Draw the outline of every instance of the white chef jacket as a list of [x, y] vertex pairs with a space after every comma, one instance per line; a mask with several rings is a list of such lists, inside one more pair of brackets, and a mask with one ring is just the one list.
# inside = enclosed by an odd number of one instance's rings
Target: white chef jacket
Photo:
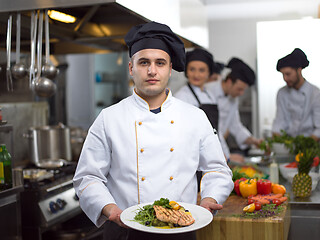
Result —
[[290, 135], [294, 137], [298, 135], [310, 136], [313, 135], [320, 137], [320, 92], [318, 88], [310, 83], [305, 81], [299, 90], [285, 86], [281, 88], [278, 92], [277, 97], [277, 107], [276, 116], [273, 122], [272, 131], [280, 134], [280, 130], [284, 130]]
[[[179, 89], [174, 95], [174, 97], [193, 105], [197, 107], [200, 107], [198, 102], [193, 94], [189, 88], [188, 85], [185, 85]], [[218, 104], [215, 96], [209, 91], [208, 92], [205, 86], [203, 91], [202, 89], [201, 91], [200, 87], [195, 86], [190, 84], [190, 85], [194, 91], [197, 96], [199, 100], [202, 104]], [[222, 133], [218, 130], [221, 146], [225, 155], [228, 160], [230, 156], [230, 152]], [[220, 125], [220, 121], [218, 124]], [[219, 125], [218, 128], [219, 130]]]
[[233, 188], [232, 173], [226, 163], [218, 138], [214, 132], [208, 119], [203, 111], [191, 105], [185, 103], [173, 97], [169, 90], [168, 96], [161, 107], [161, 112], [157, 114], [150, 112], [148, 103], [135, 93], [131, 96], [103, 110], [90, 128], [82, 150], [74, 178], [74, 186], [80, 202], [80, 206], [87, 215], [99, 228], [107, 218], [101, 212], [104, 206], [111, 203], [116, 203], [119, 208], [123, 210], [136, 204], [152, 202], [163, 197], [172, 200], [196, 204], [197, 198], [197, 187], [196, 170], [205, 172], [201, 182], [201, 198], [211, 197], [221, 204], [226, 200]]
[[222, 81], [216, 81], [214, 82], [210, 82], [206, 84], [207, 91], [212, 93], [216, 98], [218, 103], [219, 117], [219, 132], [224, 135], [227, 130], [234, 136], [237, 143], [240, 148], [244, 149], [248, 147], [248, 145], [244, 143], [247, 138], [252, 136], [248, 129], [241, 123], [239, 111], [238, 109], [239, 101], [238, 97], [234, 98], [225, 94], [222, 88]]

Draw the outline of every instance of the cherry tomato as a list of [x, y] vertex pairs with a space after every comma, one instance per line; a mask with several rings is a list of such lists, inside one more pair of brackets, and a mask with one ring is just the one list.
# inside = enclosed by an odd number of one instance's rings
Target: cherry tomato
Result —
[[256, 201], [250, 198], [248, 198], [248, 204], [254, 203]]
[[272, 202], [274, 205], [275, 203], [277, 207], [278, 206], [282, 203], [279, 199], [273, 199]]
[[255, 210], [257, 210], [257, 211], [261, 209], [261, 204], [262, 203], [258, 202], [253, 203], [255, 204]]

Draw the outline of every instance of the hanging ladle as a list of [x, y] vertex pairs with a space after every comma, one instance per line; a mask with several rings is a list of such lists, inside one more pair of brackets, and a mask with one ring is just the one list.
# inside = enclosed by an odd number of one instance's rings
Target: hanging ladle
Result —
[[33, 82], [34, 88], [35, 93], [40, 97], [48, 98], [55, 94], [56, 90], [56, 84], [51, 80], [45, 77], [41, 77], [41, 72], [42, 52], [42, 42], [43, 22], [43, 12], [41, 11], [40, 10], [39, 17], [38, 39], [37, 49], [38, 51], [37, 54], [38, 54], [37, 59], [37, 67], [38, 69], [36, 78]]
[[16, 61], [15, 65], [11, 69], [13, 77], [16, 79], [20, 79], [25, 77], [27, 74], [27, 70], [26, 66], [22, 63], [20, 61], [20, 40], [21, 22], [21, 14], [19, 13], [17, 13], [17, 19], [16, 24], [17, 22], [16, 43]]
[[45, 53], [45, 63], [43, 67], [42, 68], [42, 72], [43, 76], [44, 76], [51, 79], [55, 78], [58, 72], [58, 69], [51, 63], [50, 58], [50, 47], [49, 28], [49, 23], [48, 14], [48, 10], [46, 10], [45, 13], [45, 48], [46, 46]]

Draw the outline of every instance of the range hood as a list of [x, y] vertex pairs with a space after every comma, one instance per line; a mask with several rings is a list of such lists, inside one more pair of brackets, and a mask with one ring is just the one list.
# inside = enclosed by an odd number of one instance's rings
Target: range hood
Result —
[[[31, 12], [35, 10], [47, 9], [52, 10], [57, 10], [76, 17], [76, 22], [71, 24], [63, 23], [50, 19], [50, 49], [52, 54], [89, 53], [105, 53], [117, 51], [126, 51], [127, 49], [124, 40], [124, 36], [132, 26], [151, 21], [156, 20], [138, 12], [130, 7], [134, 8], [140, 3], [153, 7], [154, 11], [158, 11], [154, 6], [154, 2], [141, 0], [139, 1], [121, 0], [117, 1], [107, 0], [17, 0], [13, 1], [0, 1], [0, 48], [4, 50], [5, 48], [6, 31], [9, 14], [12, 14], [15, 22], [16, 12], [21, 12], [21, 52], [30, 52], [30, 32]], [[184, 42], [186, 48], [202, 45], [187, 38], [172, 28], [181, 38]], [[168, 4], [167, 9], [174, 9], [173, 6], [181, 5], [181, 1], [177, 0], [169, 0], [167, 1], [161, 1]], [[12, 49], [15, 50], [16, 23], [12, 26]], [[176, 14], [177, 20], [180, 21], [179, 10]], [[172, 24], [176, 25], [173, 19]]]

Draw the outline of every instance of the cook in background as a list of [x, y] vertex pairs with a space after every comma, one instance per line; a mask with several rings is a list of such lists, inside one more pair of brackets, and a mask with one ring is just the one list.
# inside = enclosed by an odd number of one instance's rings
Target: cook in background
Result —
[[218, 62], [214, 62], [213, 68], [213, 72], [210, 76], [207, 82], [210, 82], [217, 81], [221, 80], [222, 76], [221, 74], [225, 66], [223, 63]]
[[126, 228], [120, 219], [121, 212], [128, 207], [138, 204], [152, 202], [163, 197], [171, 200], [195, 204], [197, 200], [197, 185], [196, 170], [205, 172], [201, 182], [201, 206], [213, 212], [222, 208], [222, 204], [233, 190], [232, 174], [226, 163], [218, 138], [204, 112], [193, 106], [173, 97], [171, 91], [166, 87], [173, 68], [181, 73], [185, 68], [185, 52], [183, 43], [178, 36], [174, 34], [168, 26], [155, 22], [134, 26], [125, 37], [131, 59], [129, 63], [129, 72], [133, 79], [135, 86], [132, 95], [118, 103], [103, 110], [90, 128], [82, 150], [74, 178], [74, 186], [80, 202], [80, 206], [90, 219], [99, 227], [105, 224], [104, 239], [195, 239], [195, 232], [170, 235], [152, 234]]
[[[219, 126], [218, 131], [226, 139], [229, 134], [233, 135], [240, 149], [245, 149], [252, 145], [258, 146], [263, 140], [255, 138], [245, 126], [241, 122], [238, 108], [239, 102], [239, 96], [242, 96], [248, 87], [254, 84], [255, 80], [255, 73], [248, 65], [238, 58], [232, 58], [229, 62], [227, 66], [231, 71], [224, 80], [207, 83], [205, 86], [208, 92], [214, 95], [217, 100], [219, 113]], [[227, 144], [222, 145], [225, 156], [229, 156], [231, 161], [238, 162], [243, 162], [244, 159], [243, 155], [235, 153], [231, 154]]]
[[286, 85], [279, 90], [277, 94], [277, 107], [276, 116], [273, 122], [272, 129], [273, 134], [280, 134], [280, 130], [284, 130], [290, 135], [294, 137], [298, 135], [310, 136], [318, 142], [320, 138], [320, 93], [319, 88], [308, 82], [302, 75], [302, 70], [310, 64], [304, 52], [297, 47], [292, 53], [278, 60], [276, 69], [283, 74], [283, 78], [286, 83]]
[[[186, 53], [186, 60], [185, 75], [188, 81], [187, 84], [180, 88], [178, 92], [174, 94], [175, 97], [180, 99], [201, 109], [205, 112], [211, 124], [214, 129], [218, 129], [218, 120], [219, 118], [217, 104], [215, 97], [207, 92], [204, 86], [213, 72], [214, 62], [212, 54], [203, 49], [197, 48], [193, 50]], [[199, 184], [202, 177], [202, 173], [197, 171], [198, 184]], [[198, 191], [200, 189], [199, 185], [198, 185]]]

